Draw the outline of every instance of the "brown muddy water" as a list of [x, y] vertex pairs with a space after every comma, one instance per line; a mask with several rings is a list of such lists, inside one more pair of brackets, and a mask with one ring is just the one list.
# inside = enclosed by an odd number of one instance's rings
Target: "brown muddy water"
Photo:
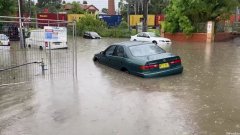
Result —
[[174, 42], [170, 51], [182, 57], [184, 69], [183, 74], [159, 78], [145, 79], [130, 75], [102, 65], [93, 63], [92, 58], [94, 54], [105, 49], [110, 44], [127, 40], [128, 39], [113, 39], [107, 38], [99, 40], [87, 40], [80, 38], [77, 40], [78, 48], [78, 79], [76, 80], [70, 75], [66, 75], [49, 78], [40, 77], [33, 81], [0, 86], [0, 135], [215, 135], [240, 134], [240, 43], [235, 41], [216, 43], [212, 44], [198, 43], [188, 43]]

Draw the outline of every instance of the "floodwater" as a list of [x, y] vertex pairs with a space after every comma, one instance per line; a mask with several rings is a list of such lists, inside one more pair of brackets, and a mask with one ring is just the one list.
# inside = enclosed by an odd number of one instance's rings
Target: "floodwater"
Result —
[[51, 78], [49, 79], [41, 78], [31, 83], [22, 83], [0, 86], [0, 134], [3, 135], [221, 135], [240, 134], [240, 49], [239, 42], [234, 41], [210, 44], [200, 43], [188, 43], [174, 42], [171, 51], [175, 54], [181, 56], [184, 69], [183, 74], [159, 78], [145, 79], [127, 74], [100, 64], [94, 64], [92, 61], [93, 54], [105, 49], [110, 44], [127, 40], [128, 39], [112, 39], [108, 38], [99, 40], [87, 40], [80, 38], [77, 39], [78, 65], [78, 79], [76, 80], [69, 76]]

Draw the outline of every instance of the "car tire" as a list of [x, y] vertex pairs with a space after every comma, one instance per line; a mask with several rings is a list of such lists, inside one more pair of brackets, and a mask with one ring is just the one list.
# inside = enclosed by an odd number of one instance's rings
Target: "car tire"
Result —
[[151, 42], [157, 45], [157, 41], [153, 41]]
[[121, 67], [121, 71], [123, 71], [125, 73], [129, 74], [131, 73], [127, 70], [129, 69], [127, 69], [123, 67], [122, 69]]
[[93, 56], [93, 61], [96, 62], [98, 62], [98, 58], [94, 57]]

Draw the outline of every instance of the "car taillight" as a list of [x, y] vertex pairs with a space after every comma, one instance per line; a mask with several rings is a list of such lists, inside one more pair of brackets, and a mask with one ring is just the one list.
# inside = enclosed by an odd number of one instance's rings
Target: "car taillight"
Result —
[[48, 42], [45, 42], [45, 47], [48, 47]]
[[170, 64], [181, 64], [181, 59], [176, 59], [178, 60], [171, 61]]
[[140, 69], [143, 70], [148, 70], [156, 68], [160, 67], [159, 66], [158, 64], [153, 64], [155, 65], [148, 65], [140, 66]]

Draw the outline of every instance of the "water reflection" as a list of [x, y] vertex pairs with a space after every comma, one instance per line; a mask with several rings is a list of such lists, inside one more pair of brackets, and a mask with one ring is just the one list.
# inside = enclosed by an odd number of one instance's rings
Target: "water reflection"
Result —
[[[98, 52], [103, 50], [108, 46], [116, 42], [121, 42], [128, 39], [112, 39], [108, 38], [99, 40], [89, 40], [77, 38], [78, 51], [78, 79], [76, 83], [71, 77], [61, 76], [51, 80], [40, 79], [39, 82], [33, 82], [27, 91], [25, 87], [15, 87], [11, 89], [7, 87], [0, 87], [0, 134], [4, 135], [11, 134], [44, 134], [49, 135], [56, 134], [60, 135], [69, 134], [73, 135], [84, 134], [84, 135], [97, 134], [111, 135], [114, 134], [133, 135], [137, 134], [141, 135], [172, 134], [200, 134], [205, 135], [214, 134], [219, 135], [228, 132], [238, 132], [240, 128], [240, 109], [239, 105], [240, 101], [240, 69], [240, 48], [231, 42], [215, 43], [216, 44], [174, 42], [172, 46], [172, 52], [181, 56], [183, 62], [184, 70], [183, 74], [176, 75], [160, 78], [146, 79], [127, 74], [100, 64], [95, 64], [92, 60], [93, 55]], [[15, 116], [20, 119], [10, 121], [5, 121], [6, 116], [12, 117], [15, 111], [14, 106], [18, 104], [21, 100], [26, 103], [25, 106], [33, 106], [28, 110]], [[20, 94], [20, 95], [30, 95], [19, 99], [14, 97]], [[56, 57], [60, 57], [62, 53], [56, 53]], [[8, 101], [10, 105], [3, 105]]]

